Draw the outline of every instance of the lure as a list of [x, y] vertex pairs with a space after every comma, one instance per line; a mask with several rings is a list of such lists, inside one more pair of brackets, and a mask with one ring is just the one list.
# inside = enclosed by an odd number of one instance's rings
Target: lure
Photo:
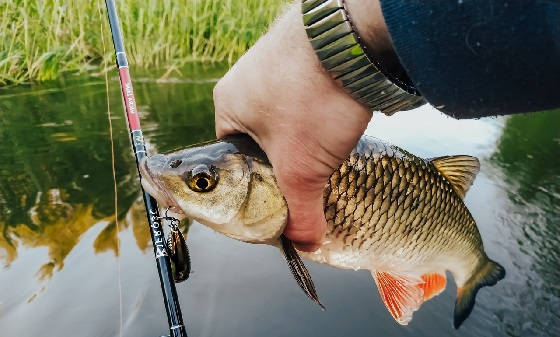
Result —
[[178, 283], [187, 280], [190, 274], [191, 266], [190, 256], [184, 235], [179, 228], [180, 221], [173, 217], [169, 217], [166, 209], [165, 216], [161, 218], [169, 221], [170, 232], [166, 241], [166, 248], [172, 264], [174, 282]]

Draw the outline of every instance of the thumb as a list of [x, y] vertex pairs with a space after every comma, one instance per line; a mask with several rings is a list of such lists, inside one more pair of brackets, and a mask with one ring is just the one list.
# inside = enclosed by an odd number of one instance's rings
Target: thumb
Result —
[[295, 185], [292, 183], [286, 183], [280, 179], [279, 185], [287, 188], [287, 192], [283, 192], [288, 205], [289, 212], [288, 221], [284, 234], [293, 242], [297, 249], [304, 251], [311, 252], [319, 248], [325, 233], [327, 224], [325, 218], [323, 207], [323, 191], [325, 184], [312, 184], [301, 182]]
[[290, 136], [289, 132], [281, 132], [282, 139], [277, 139], [273, 142], [264, 142], [266, 152], [269, 156], [278, 185], [287, 203], [288, 209], [288, 222], [283, 234], [293, 242], [297, 249], [304, 251], [311, 252], [319, 248], [326, 231], [327, 223], [325, 219], [323, 194], [329, 178], [334, 169], [325, 158], [332, 159], [307, 135]]

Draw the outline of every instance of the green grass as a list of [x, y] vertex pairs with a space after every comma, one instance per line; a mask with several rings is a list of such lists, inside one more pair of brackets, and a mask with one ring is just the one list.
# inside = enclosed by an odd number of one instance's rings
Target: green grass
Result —
[[[171, 71], [191, 61], [217, 62], [233, 62], [251, 46], [265, 30], [282, 8], [286, 0], [116, 0], [130, 63], [145, 69], [161, 69]], [[64, 73], [71, 72], [87, 73], [100, 71], [105, 57], [113, 66], [112, 46], [103, 0], [0, 0], [0, 85], [13, 84], [29, 81], [42, 81], [54, 79]], [[102, 28], [104, 32], [106, 48], [104, 52], [101, 37]]]

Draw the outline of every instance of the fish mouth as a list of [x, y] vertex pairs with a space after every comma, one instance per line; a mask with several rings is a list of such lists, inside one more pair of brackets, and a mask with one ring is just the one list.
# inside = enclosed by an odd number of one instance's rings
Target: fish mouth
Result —
[[173, 212], [179, 214], [183, 214], [182, 210], [179, 207], [176, 202], [166, 190], [160, 183], [158, 177], [155, 176], [150, 169], [148, 164], [149, 160], [149, 157], [146, 157], [140, 160], [139, 166], [141, 178], [141, 184], [144, 190], [153, 197], [157, 200], [160, 206], [167, 207]]

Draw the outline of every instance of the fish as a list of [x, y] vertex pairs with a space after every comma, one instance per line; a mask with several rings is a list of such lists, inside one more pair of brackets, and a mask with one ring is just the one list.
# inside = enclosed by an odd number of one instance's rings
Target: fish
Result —
[[[158, 154], [140, 162], [141, 182], [146, 191], [158, 200], [159, 205], [177, 214], [187, 215], [191, 219], [197, 220], [228, 236], [244, 242], [268, 244], [278, 247], [281, 251], [295, 280], [307, 297], [324, 309], [324, 305], [320, 301], [312, 279], [306, 267], [291, 241], [282, 234], [287, 222], [287, 207], [272, 172], [272, 168], [264, 152], [247, 136], [232, 136], [226, 142], [213, 141], [191, 147], [194, 149], [200, 146], [202, 150], [189, 153], [190, 158], [199, 158], [189, 170], [181, 172], [180, 181], [164, 183], [160, 180], [166, 170], [173, 176], [184, 169], [183, 160], [178, 157], [171, 160], [165, 159], [165, 155]], [[202, 193], [211, 198], [204, 201], [205, 205], [185, 203], [180, 207], [173, 195], [177, 193], [181, 194], [188, 183], [188, 190], [194, 193]], [[237, 220], [229, 219], [231, 207], [239, 210], [239, 196], [247, 193], [249, 186], [253, 197], [243, 205], [243, 213]], [[214, 165], [225, 152], [237, 153], [240, 148], [246, 155], [242, 162], [233, 157], [227, 156], [231, 161], [221, 168]], [[220, 180], [220, 187], [229, 186], [232, 190], [217, 194], [210, 193]], [[195, 214], [199, 205], [208, 212], [199, 215]], [[246, 226], [250, 226], [250, 230], [243, 230]], [[211, 146], [210, 152], [205, 146]], [[156, 170], [162, 173], [155, 175]], [[217, 156], [213, 155], [215, 149]]]
[[167, 241], [167, 248], [168, 254], [172, 263], [173, 278], [175, 282], [179, 283], [188, 279], [191, 269], [191, 264], [189, 251], [184, 236], [176, 224], [172, 224]]
[[[398, 147], [374, 138], [362, 136], [346, 160], [334, 171], [324, 189], [323, 205], [327, 226], [326, 234], [315, 252], [289, 252], [310, 260], [343, 269], [366, 269], [370, 271], [382, 300], [391, 316], [401, 325], [407, 325], [423, 303], [443, 292], [447, 283], [446, 271], [450, 273], [458, 287], [453, 316], [453, 325], [457, 330], [473, 310], [478, 290], [485, 286], [492, 286], [505, 277], [505, 269], [486, 255], [476, 223], [463, 200], [480, 169], [479, 159], [466, 155], [456, 155], [425, 159], [416, 156]], [[286, 241], [282, 234], [287, 222], [288, 208], [274, 177], [272, 166], [262, 149], [248, 135], [232, 135], [225, 138], [150, 157], [140, 163], [143, 187], [160, 202], [229, 237], [249, 243], [272, 245], [286, 251], [282, 243]], [[306, 282], [302, 288], [306, 293], [314, 291], [304, 289], [310, 278], [302, 274], [298, 278]], [[300, 266], [295, 273], [304, 273]]]

